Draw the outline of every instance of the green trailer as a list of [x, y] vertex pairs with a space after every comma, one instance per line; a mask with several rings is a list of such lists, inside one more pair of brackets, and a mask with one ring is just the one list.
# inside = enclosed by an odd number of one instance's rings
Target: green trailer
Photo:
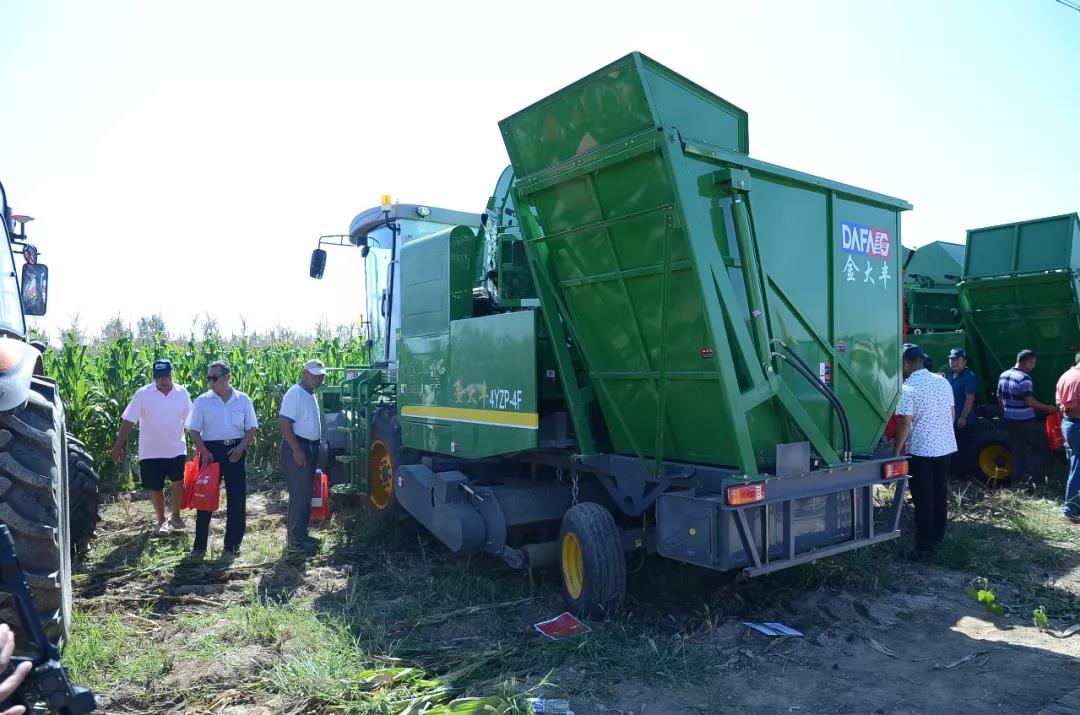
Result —
[[[369, 497], [378, 514], [406, 511], [454, 552], [488, 552], [519, 568], [560, 567], [565, 599], [577, 614], [606, 613], [619, 604], [625, 589], [627, 555], [651, 553], [726, 572], [756, 576], [897, 537], [907, 461], [883, 455], [879, 441], [901, 391], [901, 214], [910, 204], [887, 196], [751, 159], [746, 112], [642, 55], [634, 52], [500, 122], [510, 163], [481, 215], [386, 202], [356, 217], [348, 235], [320, 242], [359, 247], [367, 257], [367, 296], [373, 337], [371, 364], [347, 370], [342, 381], [323, 395], [327, 458], [344, 486]], [[321, 244], [312, 257], [312, 276], [322, 276], [327, 254]], [[885, 507], [874, 506], [878, 486], [894, 495]]]
[[1003, 483], [1011, 479], [1013, 446], [1004, 431], [999, 428], [996, 390], [999, 373], [1014, 365], [1017, 353], [1024, 348], [1035, 350], [1039, 358], [1032, 376], [1037, 400], [1053, 405], [1056, 379], [1071, 366], [1080, 347], [1080, 219], [1075, 213], [972, 230], [967, 233], [967, 248], [963, 277], [958, 287], [971, 364], [980, 384], [981, 426], [973, 452], [978, 474], [988, 481]]

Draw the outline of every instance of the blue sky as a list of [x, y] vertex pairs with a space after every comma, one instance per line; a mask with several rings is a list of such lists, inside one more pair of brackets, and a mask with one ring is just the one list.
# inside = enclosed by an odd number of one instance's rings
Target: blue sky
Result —
[[904, 244], [962, 240], [967, 228], [1080, 210], [1080, 13], [1052, 0], [922, 2], [546, 3], [543, 7], [513, 3], [297, 3], [104, 2], [8, 2], [0, 6], [0, 83], [7, 99], [0, 115], [0, 175], [14, 208], [37, 218], [28, 230], [51, 269], [50, 311], [40, 325], [53, 333], [77, 316], [92, 333], [109, 317], [161, 313], [173, 332], [187, 331], [194, 316], [213, 314], [225, 329], [286, 327], [308, 331], [320, 320], [335, 324], [356, 321], [362, 311], [359, 252], [332, 252], [323, 282], [306, 278], [308, 256], [319, 234], [344, 232], [353, 216], [388, 192], [400, 201], [480, 211], [507, 161], [496, 124], [503, 117], [632, 50], [639, 50], [749, 111], [751, 156], [906, 199], [916, 207], [903, 220]]

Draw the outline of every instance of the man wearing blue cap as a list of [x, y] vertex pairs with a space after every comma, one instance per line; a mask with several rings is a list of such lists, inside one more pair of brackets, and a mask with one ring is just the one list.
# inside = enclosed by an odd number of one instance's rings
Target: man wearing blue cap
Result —
[[955, 348], [949, 352], [948, 360], [950, 369], [946, 377], [952, 387], [954, 398], [955, 430], [958, 448], [966, 446], [969, 441], [970, 430], [968, 428], [976, 394], [977, 381], [974, 373], [968, 366], [965, 349]]
[[947, 483], [950, 460], [957, 448], [953, 427], [954, 423], [953, 391], [945, 378], [930, 372], [925, 366], [926, 355], [918, 345], [904, 344], [902, 356], [904, 382], [896, 413], [899, 419], [895, 441], [895, 456], [905, 454], [905, 441], [909, 458], [909, 486], [915, 510], [915, 542], [913, 558], [924, 559], [931, 555], [936, 544], [943, 540], [947, 521]]
[[[156, 531], [183, 530], [185, 526], [180, 514], [180, 506], [183, 495], [183, 473], [187, 450], [184, 432], [185, 421], [193, 405], [185, 388], [174, 383], [172, 377], [172, 363], [168, 360], [158, 360], [153, 363], [153, 381], [136, 392], [122, 414], [122, 424], [112, 450], [113, 461], [118, 464], [123, 457], [125, 444], [136, 423], [139, 428], [139, 461], [142, 486], [149, 494], [157, 516]], [[164, 487], [166, 479], [171, 480], [171, 521], [166, 525]]]

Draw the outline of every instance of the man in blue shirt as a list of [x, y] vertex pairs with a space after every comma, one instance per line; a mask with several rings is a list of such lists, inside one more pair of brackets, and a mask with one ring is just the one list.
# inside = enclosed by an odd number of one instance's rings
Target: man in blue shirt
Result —
[[1015, 366], [1003, 372], [998, 380], [998, 401], [1002, 411], [1002, 424], [1011, 435], [1014, 449], [1012, 475], [1015, 483], [1026, 478], [1038, 480], [1044, 476], [1043, 467], [1048, 450], [1043, 420], [1037, 416], [1038, 411], [1049, 415], [1056, 411], [1056, 407], [1039, 402], [1033, 395], [1034, 389], [1030, 374], [1035, 368], [1037, 357], [1034, 351], [1026, 349], [1019, 352]]
[[954, 430], [961, 453], [965, 450], [969, 442], [970, 435], [969, 422], [974, 403], [977, 383], [975, 373], [968, 367], [965, 349], [955, 348], [950, 351], [948, 359], [950, 370], [945, 375], [953, 391], [955, 416]]

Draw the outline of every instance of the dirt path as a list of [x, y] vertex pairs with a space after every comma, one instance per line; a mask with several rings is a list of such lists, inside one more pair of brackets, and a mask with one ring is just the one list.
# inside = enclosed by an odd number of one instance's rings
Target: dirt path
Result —
[[[265, 714], [295, 712], [399, 713], [428, 690], [398, 674], [404, 667], [427, 679], [441, 676], [457, 695], [488, 695], [546, 684], [534, 692], [569, 698], [577, 715], [679, 713], [868, 713], [887, 715], [965, 711], [1034, 714], [1074, 689], [1080, 672], [1080, 635], [1061, 640], [1031, 625], [1030, 588], [1068, 604], [1080, 596], [1080, 555], [1075, 544], [1057, 544], [1046, 568], [1033, 565], [1023, 579], [989, 581], [1008, 614], [996, 618], [964, 592], [976, 571], [898, 561], [895, 549], [816, 567], [871, 586], [843, 589], [820, 584], [808, 576], [718, 588], [696, 568], [651, 563], [632, 577], [627, 613], [573, 642], [550, 643], [534, 634], [532, 624], [562, 610], [553, 575], [511, 573], [489, 559], [455, 557], [407, 524], [388, 529], [347, 508], [322, 530], [326, 543], [320, 553], [294, 559], [283, 555], [284, 507], [280, 491], [265, 488], [249, 498], [249, 530], [240, 559], [189, 564], [182, 561], [191, 534], [155, 538], [144, 533], [150, 519], [147, 503], [112, 504], [78, 581], [79, 633], [113, 623], [95, 647], [120, 639], [126, 652], [109, 656], [78, 644], [82, 676], [92, 679], [109, 712]], [[743, 626], [743, 620], [779, 621], [803, 631], [803, 638], [768, 638]], [[215, 520], [211, 549], [220, 548], [220, 518]], [[1013, 539], [1012, 531], [986, 538]]]
[[609, 702], [597, 701], [576, 709], [578, 713], [728, 712], [735, 713], [868, 713], [893, 715], [994, 711], [1020, 714], [1037, 712], [1054, 699], [1074, 689], [1080, 672], [1080, 639], [1059, 640], [1028, 625], [995, 625], [982, 607], [964, 595], [965, 577], [921, 567], [904, 591], [871, 598], [827, 591], [809, 596], [797, 607], [761, 615], [763, 620], [800, 624], [806, 638], [767, 638], [737, 622], [727, 622], [705, 641], [714, 643], [716, 679], [708, 686], [657, 690], [635, 679], [617, 686], [617, 696]]

